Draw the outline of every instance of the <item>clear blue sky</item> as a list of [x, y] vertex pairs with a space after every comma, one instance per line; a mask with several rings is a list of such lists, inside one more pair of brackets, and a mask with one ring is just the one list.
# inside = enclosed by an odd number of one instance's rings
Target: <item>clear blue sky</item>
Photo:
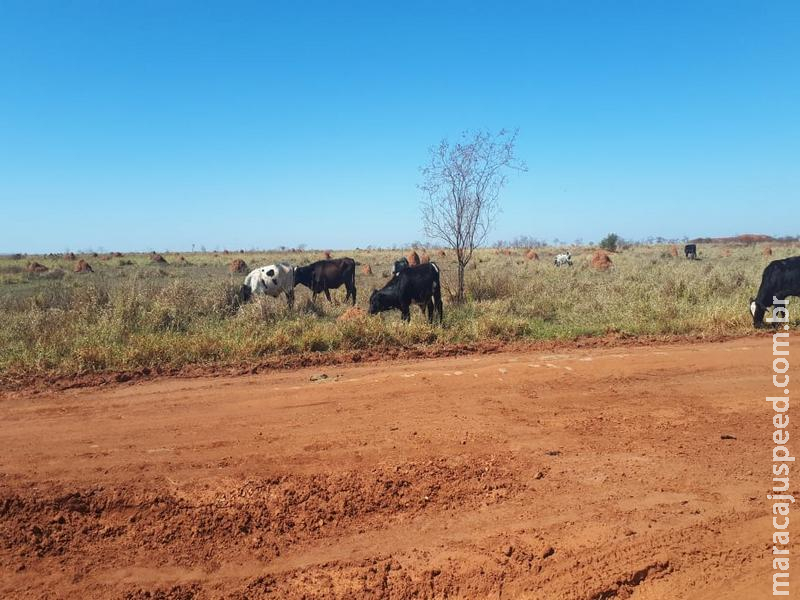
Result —
[[429, 146], [464, 129], [520, 127], [519, 153], [530, 171], [510, 179], [492, 241], [525, 234], [545, 239], [596, 240], [611, 230], [629, 238], [725, 235], [747, 232], [799, 235], [800, 231], [800, 2], [773, 1], [446, 2], [243, 2], [0, 0], [0, 251], [129, 250], [294, 246], [337, 248], [400, 243], [421, 239], [419, 172]]

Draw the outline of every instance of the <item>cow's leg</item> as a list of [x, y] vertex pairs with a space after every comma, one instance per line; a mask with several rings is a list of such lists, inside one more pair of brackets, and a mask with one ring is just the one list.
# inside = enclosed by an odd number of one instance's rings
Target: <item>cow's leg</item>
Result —
[[435, 308], [438, 313], [439, 317], [439, 322], [442, 323], [443, 321], [443, 304], [441, 294], [441, 290], [438, 280], [436, 286], [433, 291], [433, 300]]
[[354, 284], [348, 288], [348, 295], [352, 300], [352, 305], [355, 306], [356, 304], [356, 288]]
[[286, 291], [287, 302], [289, 310], [293, 310], [294, 298], [295, 298], [293, 289]]
[[324, 289], [324, 293], [329, 303], [332, 303], [332, 300], [329, 289], [327, 287]]
[[410, 312], [410, 304], [401, 304], [401, 316], [403, 321], [410, 322], [411, 317]]
[[[429, 298], [426, 305], [427, 309], [429, 323], [433, 324], [434, 316], [434, 303], [432, 299], [433, 298]], [[423, 315], [425, 311], [423, 308]]]

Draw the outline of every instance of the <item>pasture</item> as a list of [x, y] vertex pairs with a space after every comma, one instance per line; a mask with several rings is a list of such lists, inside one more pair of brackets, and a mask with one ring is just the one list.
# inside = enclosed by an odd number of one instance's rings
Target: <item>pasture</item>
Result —
[[[321, 296], [313, 304], [309, 290], [298, 285], [295, 309], [289, 311], [283, 298], [260, 297], [240, 307], [235, 295], [245, 275], [230, 272], [229, 265], [238, 258], [251, 268], [280, 261], [300, 266], [322, 258], [322, 252], [165, 253], [165, 262], [154, 262], [150, 254], [138, 254], [61, 257], [24, 256], [0, 258], [0, 372], [4, 378], [158, 369], [178, 369], [191, 365], [243, 365], [286, 354], [353, 351], [544, 340], [623, 334], [633, 336], [736, 336], [753, 331], [747, 301], [758, 289], [762, 270], [770, 260], [800, 254], [796, 245], [772, 245], [770, 257], [764, 245], [700, 244], [698, 261], [672, 256], [669, 246], [633, 246], [610, 256], [614, 266], [600, 271], [590, 264], [594, 248], [537, 248], [538, 260], [527, 259], [527, 249], [480, 249], [467, 270], [467, 302], [457, 305], [452, 302], [456, 273], [451, 251], [428, 250], [442, 270], [445, 324], [430, 326], [415, 307], [410, 324], [403, 324], [397, 311], [376, 316], [366, 315], [371, 289], [382, 287], [388, 280], [393, 261], [408, 251], [397, 250], [334, 251], [333, 257], [352, 256], [357, 262], [358, 308], [354, 309], [344, 302], [345, 288], [334, 290], [332, 305]], [[553, 256], [568, 249], [575, 266], [555, 268]], [[91, 264], [92, 273], [74, 273], [74, 266], [81, 257]], [[25, 266], [35, 260], [50, 269], [43, 273], [28, 273]]]

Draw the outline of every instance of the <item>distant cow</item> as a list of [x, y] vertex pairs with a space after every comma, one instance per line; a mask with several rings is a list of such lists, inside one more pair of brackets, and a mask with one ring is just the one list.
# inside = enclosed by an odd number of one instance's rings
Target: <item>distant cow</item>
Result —
[[571, 253], [565, 253], [563, 254], [559, 254], [555, 256], [554, 263], [555, 266], [559, 267], [563, 265], [572, 266]]
[[761, 283], [756, 298], [750, 300], [750, 310], [753, 317], [753, 323], [756, 328], [762, 327], [765, 313], [770, 306], [782, 305], [788, 296], [800, 296], [800, 256], [772, 261], [763, 271]]
[[424, 313], [427, 308], [429, 322], [434, 322], [434, 309], [438, 314], [439, 321], [443, 321], [443, 305], [441, 296], [440, 271], [436, 263], [432, 262], [417, 266], [404, 268], [380, 290], [373, 290], [370, 300], [369, 315], [393, 309], [400, 309], [403, 320], [410, 321], [410, 304], [418, 304]]
[[696, 244], [686, 244], [684, 248], [685, 255], [687, 259], [691, 259], [693, 260], [697, 259], [697, 249]]
[[392, 273], [392, 277], [394, 277], [402, 271], [410, 266], [408, 259], [404, 257], [394, 262]]
[[254, 293], [260, 292], [272, 297], [278, 297], [282, 292], [286, 295], [288, 306], [292, 308], [294, 300], [294, 268], [283, 263], [268, 265], [251, 271], [245, 279], [240, 291], [240, 299], [244, 302], [248, 301]]
[[312, 292], [312, 300], [315, 300], [317, 293], [324, 293], [328, 301], [332, 301], [329, 290], [338, 288], [344, 285], [347, 291], [345, 302], [352, 297], [352, 304], [356, 305], [356, 291], [355, 280], [356, 262], [351, 258], [343, 258], [339, 259], [329, 259], [317, 261], [307, 266], [295, 267], [294, 272], [294, 285], [301, 284], [309, 288]]

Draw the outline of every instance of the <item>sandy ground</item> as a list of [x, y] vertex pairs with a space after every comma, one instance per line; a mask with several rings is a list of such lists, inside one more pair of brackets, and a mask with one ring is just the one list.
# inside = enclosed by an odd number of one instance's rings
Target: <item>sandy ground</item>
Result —
[[106, 388], [7, 396], [0, 403], [0, 598], [382, 598], [681, 599], [757, 599], [771, 596], [770, 519], [766, 494], [771, 484], [771, 413], [763, 398], [771, 392], [771, 338], [759, 337], [718, 343], [564, 351], [559, 354], [501, 354], [286, 371], [231, 378], [168, 379]]

